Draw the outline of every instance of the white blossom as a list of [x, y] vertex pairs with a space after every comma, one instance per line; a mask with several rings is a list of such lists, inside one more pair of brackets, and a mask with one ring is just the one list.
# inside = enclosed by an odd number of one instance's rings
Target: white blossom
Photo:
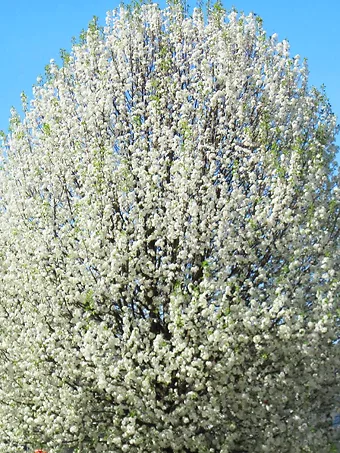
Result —
[[108, 14], [105, 29], [92, 24], [60, 68], [51, 60], [45, 81], [39, 80], [23, 120], [12, 110], [10, 133], [4, 143], [0, 182], [1, 325], [0, 336], [0, 451], [24, 452], [24, 445], [62, 453], [67, 445], [77, 451], [126, 452], [254, 453], [329, 452], [333, 433], [329, 419], [339, 393], [340, 195], [334, 141], [336, 122], [324, 93], [308, 86], [307, 67], [289, 55], [288, 41], [279, 42], [277, 34], [267, 38], [257, 15], [226, 14], [218, 4], [206, 16], [196, 8], [191, 18], [176, 2], [162, 11], [156, 4], [122, 7]]

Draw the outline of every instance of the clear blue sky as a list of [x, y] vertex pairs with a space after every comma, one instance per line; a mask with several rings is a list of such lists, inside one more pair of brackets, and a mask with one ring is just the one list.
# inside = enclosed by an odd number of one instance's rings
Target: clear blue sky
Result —
[[[20, 107], [20, 92], [24, 90], [29, 97], [37, 76], [44, 73], [44, 68], [51, 58], [58, 59], [60, 47], [70, 50], [72, 36], [79, 36], [81, 29], [86, 28], [93, 15], [97, 15], [103, 24], [107, 10], [116, 8], [120, 2], [109, 0], [59, 0], [55, 1], [37, 0], [3, 0], [1, 4], [0, 27], [1, 60], [0, 81], [0, 129], [7, 131], [10, 106]], [[230, 3], [224, 0], [224, 6], [228, 9], [234, 6], [240, 11], [247, 13], [253, 11], [264, 19], [264, 27], [269, 34], [278, 33], [280, 39], [288, 39], [291, 45], [291, 52], [308, 58], [310, 70], [310, 83], [318, 87], [324, 84], [334, 112], [340, 119], [340, 31], [339, 27], [340, 7], [340, 0], [326, 0], [322, 2], [314, 0], [234, 0]]]

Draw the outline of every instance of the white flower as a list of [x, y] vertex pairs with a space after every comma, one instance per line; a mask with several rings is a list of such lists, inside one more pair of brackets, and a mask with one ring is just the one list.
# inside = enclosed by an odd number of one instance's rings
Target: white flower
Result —
[[45, 84], [38, 77], [33, 100], [22, 121], [13, 109], [11, 113], [11, 132], [5, 140], [0, 176], [0, 451], [17, 452], [18, 446], [40, 442], [52, 453], [66, 446], [84, 451], [147, 453], [166, 451], [230, 452], [236, 449], [249, 452], [328, 451], [329, 431], [321, 422], [335, 403], [334, 396], [339, 390], [339, 297], [340, 291], [339, 218], [340, 196], [338, 175], [333, 171], [336, 122], [324, 94], [309, 88], [307, 68], [289, 56], [288, 42], [279, 42], [276, 34], [267, 39], [257, 16], [226, 15], [219, 6], [208, 17], [197, 9], [191, 19], [178, 1], [165, 9], [149, 4], [128, 8], [123, 6], [109, 15], [104, 31], [92, 24], [61, 69], [51, 60]]

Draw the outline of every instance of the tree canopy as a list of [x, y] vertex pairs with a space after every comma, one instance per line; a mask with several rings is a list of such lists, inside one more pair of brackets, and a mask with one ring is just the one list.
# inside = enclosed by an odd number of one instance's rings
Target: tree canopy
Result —
[[339, 394], [340, 194], [335, 145], [336, 121], [324, 92], [309, 86], [307, 64], [290, 56], [288, 43], [266, 35], [258, 16], [226, 13], [218, 3], [206, 15], [197, 7], [190, 16], [179, 3], [162, 10], [155, 4], [122, 6], [109, 14], [104, 29], [93, 22], [69, 55], [65, 51], [61, 68], [52, 60], [44, 80], [39, 80], [30, 104], [23, 95], [24, 118], [13, 111], [0, 174], [0, 318], [0, 450], [19, 453], [27, 445], [57, 453], [69, 448], [74, 452], [189, 453], [331, 452], [332, 444], [331, 414]]

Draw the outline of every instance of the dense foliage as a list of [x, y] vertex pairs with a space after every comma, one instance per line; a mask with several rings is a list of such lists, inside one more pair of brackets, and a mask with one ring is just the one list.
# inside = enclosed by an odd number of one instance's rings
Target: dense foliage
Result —
[[194, 453], [331, 452], [332, 441], [330, 418], [339, 389], [339, 305], [340, 283], [339, 222], [340, 206], [339, 179], [334, 159], [335, 120], [324, 93], [309, 87], [306, 65], [290, 57], [288, 43], [266, 35], [256, 15], [226, 14], [218, 4], [205, 19], [198, 8], [189, 16], [178, 4], [161, 11], [157, 5], [142, 5], [110, 13], [104, 30], [93, 23], [69, 55], [63, 52], [63, 67], [50, 63], [46, 80], [38, 82], [31, 105], [24, 104], [24, 120], [13, 111], [10, 133], [5, 141], [1, 178], [0, 250], [1, 256], [0, 285], [0, 451], [21, 452], [25, 444], [57, 453], [68, 447], [78, 452]]

